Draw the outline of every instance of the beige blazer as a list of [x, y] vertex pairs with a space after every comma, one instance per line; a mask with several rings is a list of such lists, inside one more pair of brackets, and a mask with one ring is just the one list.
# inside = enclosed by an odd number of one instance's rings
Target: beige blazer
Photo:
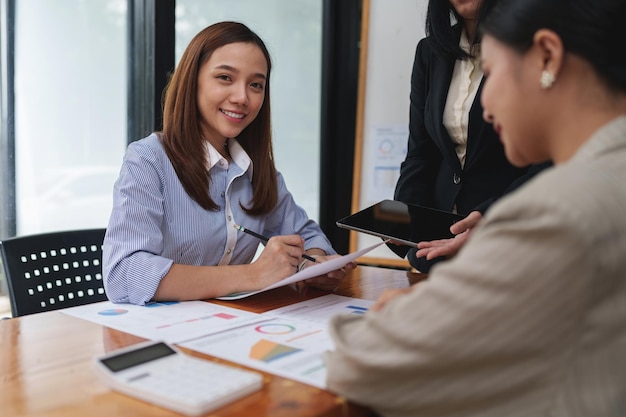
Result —
[[463, 249], [455, 258], [434, 268], [427, 281], [416, 285], [410, 293], [396, 298], [380, 312], [369, 312], [362, 317], [338, 316], [331, 321], [331, 332], [337, 348], [327, 354], [329, 388], [356, 402], [369, 406], [384, 416], [463, 417], [504, 417], [527, 416], [574, 417], [626, 417], [626, 117], [620, 117], [596, 132], [568, 162], [547, 170], [521, 188], [492, 207]]

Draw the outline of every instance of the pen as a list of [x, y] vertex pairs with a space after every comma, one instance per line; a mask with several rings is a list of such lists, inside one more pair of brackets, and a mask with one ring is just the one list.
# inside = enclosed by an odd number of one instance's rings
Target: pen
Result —
[[[270, 239], [267, 237], [245, 228], [244, 227], [237, 224], [233, 224], [233, 227], [238, 230], [248, 234], [257, 238], [265, 243]], [[302, 254], [302, 258], [306, 259], [312, 262], [316, 262], [318, 261], [314, 258], [306, 254]]]

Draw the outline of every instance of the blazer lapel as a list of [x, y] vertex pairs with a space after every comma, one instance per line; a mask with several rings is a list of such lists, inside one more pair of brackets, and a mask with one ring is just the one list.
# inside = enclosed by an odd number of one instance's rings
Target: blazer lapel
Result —
[[480, 103], [480, 97], [484, 84], [485, 80], [483, 76], [475, 98], [470, 109], [470, 112], [468, 120], [468, 132], [465, 169], [469, 169], [476, 160], [487, 144], [486, 135], [487, 134], [486, 130], [491, 128], [492, 125], [483, 121], [483, 109]]
[[438, 57], [435, 61], [437, 65], [433, 65], [433, 72], [432, 76], [433, 84], [431, 87], [431, 94], [433, 94], [433, 107], [432, 122], [435, 132], [433, 138], [448, 163], [460, 172], [461, 168], [453, 143], [446, 128], [443, 123], [443, 115], [448, 94], [449, 87], [454, 69], [455, 61], [448, 59], [441, 59]]

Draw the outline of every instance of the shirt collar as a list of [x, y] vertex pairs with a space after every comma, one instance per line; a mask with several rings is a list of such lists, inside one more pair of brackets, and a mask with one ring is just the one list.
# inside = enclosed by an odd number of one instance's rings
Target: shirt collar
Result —
[[[243, 170], [248, 176], [251, 182], [253, 175], [253, 164], [248, 154], [238, 142], [235, 138], [229, 138], [227, 141], [230, 154], [233, 162]], [[221, 161], [228, 164], [228, 162], [209, 141], [205, 141], [207, 149], [207, 162], [208, 170], [210, 170]]]
[[464, 51], [469, 54], [473, 56], [473, 60], [477, 60], [480, 55], [480, 43], [474, 44], [476, 45], [471, 46], [465, 30], [461, 30], [461, 35], [459, 43], [459, 47]]

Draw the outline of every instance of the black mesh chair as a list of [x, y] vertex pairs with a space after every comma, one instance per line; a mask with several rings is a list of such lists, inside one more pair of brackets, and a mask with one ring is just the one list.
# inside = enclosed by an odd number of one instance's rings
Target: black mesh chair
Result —
[[13, 317], [70, 307], [106, 300], [102, 278], [102, 246], [105, 228], [48, 233], [10, 238], [0, 242], [0, 252], [5, 275], [7, 281], [12, 312]]

